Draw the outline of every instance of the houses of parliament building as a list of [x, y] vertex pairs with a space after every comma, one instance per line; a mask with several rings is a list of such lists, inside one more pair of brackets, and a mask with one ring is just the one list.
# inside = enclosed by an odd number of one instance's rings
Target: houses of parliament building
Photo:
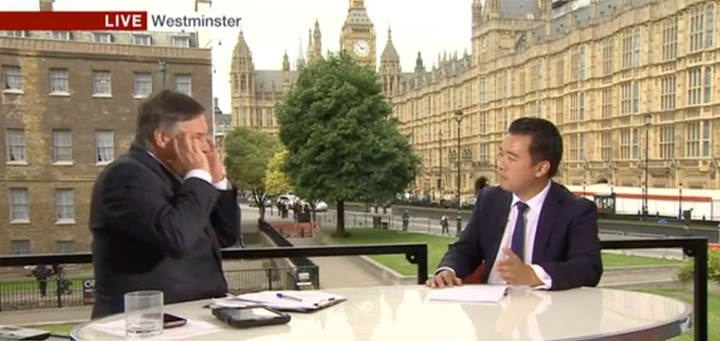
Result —
[[[474, 180], [483, 174], [493, 182], [496, 152], [510, 122], [520, 117], [533, 116], [549, 119], [559, 127], [564, 139], [564, 160], [556, 180], [571, 186], [606, 182], [619, 186], [644, 186], [646, 169], [649, 187], [666, 188], [719, 189], [720, 182], [716, 150], [720, 150], [720, 97], [716, 65], [719, 61], [716, 17], [719, 3], [700, 0], [580, 0], [561, 3], [539, 0], [486, 0], [484, 6], [477, 0], [470, 4], [468, 20], [472, 20], [471, 53], [442, 55], [428, 67], [419, 52], [413, 71], [403, 72], [390, 34], [377, 63], [375, 30], [362, 0], [350, 0], [340, 45], [361, 63], [376, 68], [384, 90], [403, 131], [408, 134], [423, 162], [423, 169], [414, 184], [413, 190], [438, 195], [454, 192], [459, 166], [464, 199], [474, 195]], [[233, 125], [253, 126], [272, 132], [276, 129], [272, 113], [273, 106], [292, 85], [299, 67], [321, 56], [321, 33], [317, 22], [310, 34], [306, 55], [291, 69], [287, 54], [279, 71], [254, 70], [248, 46], [241, 34], [233, 56], [232, 83]]]

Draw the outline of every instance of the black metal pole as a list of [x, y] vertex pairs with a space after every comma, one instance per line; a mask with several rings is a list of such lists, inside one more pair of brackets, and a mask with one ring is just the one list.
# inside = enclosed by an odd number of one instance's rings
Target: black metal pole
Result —
[[695, 341], [708, 341], [708, 304], [707, 300], [708, 290], [708, 283], [707, 279], [708, 273], [708, 250], [707, 239], [705, 242], [697, 241], [690, 250], [694, 259], [694, 290], [693, 294], [694, 338]]
[[649, 177], [649, 123], [647, 123], [645, 127], [646, 128], [645, 137], [645, 156], [644, 179], [645, 177], [644, 184], [644, 196], [643, 213], [643, 217], [648, 216], [648, 199]]
[[462, 116], [458, 114], [457, 119], [457, 154], [457, 180], [457, 215], [456, 236], [459, 237], [461, 233], [462, 227], [462, 220], [460, 200], [461, 196], [461, 155], [460, 151], [461, 145], [461, 124]]
[[439, 140], [438, 144], [439, 152], [439, 178], [437, 183], [439, 196], [439, 201], [441, 201], [444, 199], [443, 196], [442, 186], [443, 170], [442, 166], [443, 162], [442, 151], [442, 131], [440, 128], [439, 133]]

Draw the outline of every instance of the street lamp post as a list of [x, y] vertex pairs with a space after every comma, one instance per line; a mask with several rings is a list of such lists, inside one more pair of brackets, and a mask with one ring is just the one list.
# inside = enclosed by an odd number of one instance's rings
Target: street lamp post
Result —
[[646, 217], [648, 214], [648, 199], [649, 177], [649, 130], [651, 122], [652, 116], [651, 112], [647, 112], [644, 116], [645, 134], [645, 155], [644, 180], [643, 207], [643, 217]]
[[584, 199], [586, 196], [586, 183], [584, 180], [582, 185], [583, 187], [582, 194]]
[[459, 237], [462, 229], [462, 220], [460, 200], [461, 196], [461, 155], [460, 151], [461, 145], [461, 124], [463, 113], [461, 109], [457, 109], [455, 113], [457, 124], [457, 175], [457, 215], [456, 236]]
[[439, 174], [437, 184], [437, 188], [441, 203], [444, 198], [443, 197], [442, 184], [443, 170], [442, 166], [443, 162], [442, 151], [442, 139], [443, 135], [442, 133], [442, 129], [439, 129], [438, 134], [439, 132], [439, 139], [438, 143], [439, 153]]
[[682, 222], [683, 218], [682, 201], [683, 200], [682, 193], [682, 183], [680, 183], [678, 188], [678, 192], [679, 198], [678, 196], [679, 204], [678, 217]]

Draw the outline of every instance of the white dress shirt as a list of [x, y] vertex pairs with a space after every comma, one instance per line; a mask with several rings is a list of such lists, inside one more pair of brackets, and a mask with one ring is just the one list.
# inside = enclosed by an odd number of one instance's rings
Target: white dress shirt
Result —
[[[229, 183], [226, 177], [223, 177], [223, 179], [216, 183], [212, 183], [212, 177], [210, 173], [204, 170], [200, 169], [195, 169], [190, 171], [182, 178], [177, 177], [182, 181], [185, 181], [191, 178], [197, 178], [205, 181], [211, 184], [219, 190], [228, 190], [230, 187]], [[152, 153], [148, 151], [148, 153], [160, 163], [162, 167], [166, 168], [171, 174], [175, 173], [171, 170], [163, 163]]]
[[[525, 213], [525, 242], [524, 257], [523, 261], [531, 266], [536, 275], [543, 284], [535, 289], [550, 289], [552, 284], [552, 280], [548, 273], [541, 267], [536, 264], [532, 264], [533, 260], [532, 258], [539, 219], [542, 209], [542, 207], [551, 187], [551, 182], [548, 182], [547, 186], [539, 193], [534, 197], [526, 201], [528, 208]], [[513, 193], [510, 209], [506, 226], [496, 258], [496, 262], [501, 260], [506, 257], [502, 251], [503, 248], [511, 248], [512, 238], [518, 216], [518, 210], [516, 204], [522, 200]], [[495, 268], [493, 265], [488, 280], [488, 284], [507, 284], [495, 271]]]
[[[552, 285], [552, 279], [546, 271], [540, 266], [536, 264], [532, 264], [532, 257], [534, 249], [534, 242], [536, 237], [539, 218], [542, 210], [542, 207], [551, 187], [552, 182], [548, 182], [547, 186], [539, 193], [534, 197], [525, 202], [529, 206], [525, 213], [525, 239], [524, 262], [530, 265], [538, 278], [543, 284], [533, 288], [538, 289], [550, 289]], [[505, 258], [502, 248], [511, 248], [512, 236], [514, 232], [516, 221], [518, 217], [518, 212], [516, 204], [522, 200], [513, 193], [510, 209], [506, 226], [496, 257], [496, 262]], [[488, 279], [488, 284], [498, 284], [503, 285], [508, 284], [495, 272], [495, 266], [492, 266]], [[441, 267], [436, 272], [447, 270], [455, 272], [451, 267]]]

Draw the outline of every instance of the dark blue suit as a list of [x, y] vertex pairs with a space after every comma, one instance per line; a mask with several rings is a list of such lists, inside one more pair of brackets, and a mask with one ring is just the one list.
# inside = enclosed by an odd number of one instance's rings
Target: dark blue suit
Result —
[[[552, 290], [560, 290], [586, 286], [594, 287], [599, 283], [603, 270], [596, 208], [593, 202], [576, 196], [561, 185], [553, 183], [544, 202], [538, 223], [532, 262], [541, 266], [552, 278]], [[441, 261], [439, 267], [451, 267], [459, 278], [469, 276], [484, 261], [486, 265], [480, 281], [486, 282], [492, 269], [507, 222], [513, 195], [497, 187], [487, 187], [480, 193], [470, 220], [458, 241], [452, 245]]]

